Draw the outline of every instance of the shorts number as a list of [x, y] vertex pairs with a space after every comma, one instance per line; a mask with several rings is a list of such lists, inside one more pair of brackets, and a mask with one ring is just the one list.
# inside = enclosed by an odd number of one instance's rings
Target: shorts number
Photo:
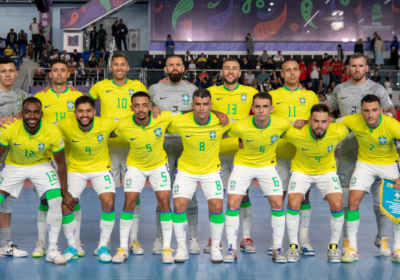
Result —
[[333, 182], [338, 184], [339, 186], [340, 184], [337, 178], [336, 177], [332, 177]]
[[321, 157], [317, 157], [316, 155], [315, 160], [319, 162], [317, 163], [320, 163]]
[[265, 152], [265, 146], [260, 146], [260, 152], [263, 153]]
[[151, 144], [147, 144], [146, 147], [147, 150], [148, 148], [148, 152], [152, 152]]
[[86, 151], [90, 156], [91, 154], [91, 148], [90, 147], [86, 147], [85, 149], [85, 153]]
[[118, 98], [118, 107], [116, 108], [121, 108], [126, 109], [127, 107], [127, 99], [125, 98]]
[[65, 112], [56, 113], [58, 112], [55, 113], [56, 117], [56, 122], [58, 122], [60, 120], [65, 118]]
[[48, 176], [49, 180], [50, 184], [51, 183], [58, 180], [55, 171], [49, 171], [51, 172], [47, 172], [46, 175]]
[[200, 142], [200, 151], [205, 151], [205, 142]]
[[215, 181], [217, 190], [220, 191], [221, 191], [221, 185], [220, 181]]
[[167, 182], [167, 176], [164, 174], [167, 172], [161, 172], [161, 176], [163, 180], [161, 181], [163, 182]]
[[237, 105], [238, 104], [228, 104], [228, 110], [227, 114], [229, 114], [236, 115]]
[[25, 157], [34, 157], [34, 151], [30, 151], [26, 150], [25, 153]]
[[[293, 106], [293, 117], [297, 117], [296, 116], [296, 106]], [[288, 117], [292, 117], [291, 115], [292, 111], [292, 107], [291, 106], [287, 107], [289, 108], [289, 112]]]
[[357, 107], [356, 106], [352, 106], [352, 109], [351, 114], [355, 114], [357, 110], [356, 111]]
[[110, 177], [111, 176], [108, 175], [104, 176], [105, 181], [109, 183], [110, 185], [111, 183]]
[[277, 177], [273, 177], [272, 179], [274, 183], [275, 188], [276, 187], [279, 187], [279, 180], [277, 180]]
[[370, 146], [370, 150], [371, 152], [374, 147], [374, 145], [373, 144], [369, 144]]

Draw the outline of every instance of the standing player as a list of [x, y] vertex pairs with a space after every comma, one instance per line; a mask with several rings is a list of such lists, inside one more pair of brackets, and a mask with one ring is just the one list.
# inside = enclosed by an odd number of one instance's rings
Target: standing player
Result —
[[[299, 89], [300, 77], [299, 67], [297, 61], [289, 60], [282, 65], [282, 70], [281, 74], [284, 79], [285, 83], [284, 87], [270, 92], [273, 99], [274, 110], [271, 114], [276, 114], [280, 116], [289, 118], [295, 128], [300, 129], [308, 122], [312, 106], [319, 103], [318, 98], [314, 92]], [[278, 146], [276, 151], [277, 155], [277, 164], [283, 187], [285, 198], [288, 188], [290, 175], [291, 161], [296, 151], [295, 146], [285, 140], [279, 139]], [[315, 252], [311, 246], [308, 231], [311, 214], [311, 206], [309, 202], [309, 193], [308, 191], [300, 207], [300, 217], [301, 221], [300, 236], [300, 252], [306, 255], [315, 255]], [[269, 248], [269, 254], [272, 254], [273, 248]]]
[[[108, 251], [107, 244], [109, 240], [114, 226], [115, 220], [114, 197], [115, 199], [115, 186], [111, 169], [111, 164], [108, 151], [108, 143], [109, 137], [114, 130], [117, 124], [112, 118], [105, 118], [95, 117], [96, 112], [95, 107], [95, 101], [87, 96], [82, 96], [75, 100], [75, 116], [59, 121], [58, 125], [70, 150], [67, 154], [68, 184], [69, 186], [68, 191], [76, 201], [79, 201], [81, 194], [86, 187], [88, 181], [91, 181], [94, 189], [98, 195], [102, 205], [102, 212], [100, 224], [100, 229], [101, 235], [97, 253], [98, 259], [102, 262], [111, 262], [111, 257]], [[69, 226], [70, 222], [74, 220], [74, 212], [63, 206], [65, 228]]]
[[252, 110], [255, 114], [236, 122], [226, 134], [235, 137], [242, 139], [244, 148], [239, 150], [234, 159], [234, 166], [229, 180], [228, 191], [228, 206], [226, 212], [226, 230], [229, 248], [227, 254], [222, 261], [227, 262], [233, 262], [237, 257], [237, 234], [239, 226], [239, 207], [243, 197], [254, 178], [258, 180], [265, 196], [269, 201], [272, 212], [271, 225], [273, 233], [273, 244], [274, 248], [273, 259], [278, 262], [287, 262], [286, 258], [283, 254], [282, 243], [285, 227], [285, 215], [283, 207], [283, 193], [282, 184], [276, 166], [276, 148], [277, 140], [291, 125], [289, 119], [274, 115], [270, 115], [274, 108], [272, 106], [272, 97], [267, 93], [258, 93], [253, 98]]
[[327, 200], [330, 206], [331, 214], [330, 222], [331, 230], [331, 236], [328, 251], [328, 257], [330, 262], [341, 262], [341, 253], [338, 246], [340, 235], [344, 220], [344, 216], [342, 198], [342, 192], [336, 170], [336, 163], [334, 155], [335, 148], [342, 139], [348, 135], [349, 131], [343, 124], [330, 124], [329, 117], [329, 110], [327, 106], [322, 104], [312, 106], [309, 123], [300, 130], [293, 127], [288, 130], [281, 136], [296, 147], [296, 154], [291, 164], [291, 175], [289, 183], [290, 187], [288, 193], [287, 225], [290, 245], [287, 255], [287, 262], [296, 262], [299, 258], [299, 252], [298, 233], [300, 220], [299, 215], [301, 204], [305, 194], [309, 191], [311, 184], [315, 184], [321, 191], [323, 198]]
[[[347, 116], [339, 120], [351, 130], [352, 130], [359, 144], [357, 161], [355, 169], [350, 182], [350, 192], [346, 217], [347, 227], [349, 242], [349, 247], [342, 259], [342, 262], [352, 262], [358, 260], [357, 241], [358, 233], [358, 229], [360, 221], [359, 206], [365, 194], [370, 193], [372, 184], [379, 178], [382, 179], [386, 178], [399, 179], [399, 157], [394, 144], [394, 139], [400, 139], [400, 123], [396, 120], [382, 114], [381, 100], [375, 95], [368, 94], [361, 100], [361, 114], [355, 114], [351, 116]], [[400, 262], [400, 224], [393, 223], [394, 243], [392, 261], [396, 262]]]
[[[67, 189], [67, 173], [64, 150], [64, 143], [61, 133], [57, 127], [46, 121], [42, 121], [43, 112], [41, 102], [37, 98], [31, 97], [23, 101], [22, 110], [22, 120], [18, 120], [12, 124], [8, 129], [1, 129], [0, 144], [0, 157], [4, 154], [7, 147], [10, 147], [10, 152], [7, 157], [6, 161], [6, 165], [0, 173], [1, 180], [0, 191], [0, 204], [6, 199], [17, 199], [26, 179], [30, 179], [34, 184], [38, 192], [40, 198], [46, 197], [49, 207], [47, 218], [47, 224], [49, 231], [49, 237], [48, 252], [46, 258], [46, 262], [52, 262], [56, 264], [65, 264], [66, 260], [57, 249], [57, 241], [61, 227], [62, 215], [61, 206], [63, 202], [70, 210], [74, 209], [75, 202]], [[50, 162], [53, 156], [58, 166], [58, 177]]]
[[130, 143], [130, 150], [127, 161], [127, 169], [124, 181], [125, 203], [121, 214], [120, 227], [120, 237], [121, 245], [113, 259], [114, 263], [121, 263], [128, 259], [129, 254], [128, 249], [128, 243], [129, 235], [133, 220], [133, 213], [137, 199], [144, 187], [147, 178], [148, 177], [152, 187], [156, 194], [160, 211], [163, 241], [162, 248], [162, 255], [163, 263], [173, 263], [174, 259], [171, 252], [172, 224], [172, 214], [170, 206], [170, 192], [171, 188], [167, 154], [163, 148], [164, 137], [166, 130], [169, 125], [180, 113], [164, 112], [154, 120], [151, 110], [150, 96], [144, 92], [137, 92], [132, 97], [132, 102], [131, 109], [134, 113], [134, 116], [125, 118], [119, 122], [114, 133]]
[[222, 262], [223, 258], [220, 249], [220, 244], [223, 228], [225, 218], [222, 212], [223, 204], [223, 186], [218, 155], [223, 135], [232, 125], [222, 126], [214, 113], [210, 112], [213, 105], [211, 102], [211, 96], [208, 90], [204, 89], [199, 89], [194, 92], [192, 107], [195, 112], [186, 114], [175, 119], [170, 125], [168, 129], [169, 133], [178, 133], [182, 140], [184, 149], [182, 155], [178, 161], [178, 167], [175, 181], [173, 189], [174, 205], [173, 220], [174, 229], [178, 244], [178, 248], [175, 257], [175, 262], [183, 262], [189, 258], [186, 245], [186, 233], [187, 223], [186, 212], [187, 206], [197, 187], [199, 181], [208, 202], [210, 214], [211, 238], [211, 258], [213, 262]]
[[[224, 63], [222, 69], [222, 75], [224, 80], [224, 84], [220, 86], [215, 86], [208, 88], [211, 94], [213, 106], [212, 109], [226, 114], [231, 118], [235, 120], [239, 120], [245, 118], [249, 115], [252, 104], [253, 96], [259, 91], [252, 87], [244, 86], [239, 84], [237, 80], [241, 77], [240, 65], [236, 59], [232, 58], [228, 58]], [[231, 174], [234, 155], [238, 149], [238, 138], [229, 138], [221, 141], [221, 149], [220, 153], [221, 169], [224, 186], [227, 187], [229, 178]], [[239, 211], [242, 224], [243, 239], [239, 246], [247, 252], [254, 253], [255, 249], [250, 235], [251, 217], [252, 214], [251, 203], [247, 193], [243, 198]], [[211, 252], [211, 238], [208, 244], [204, 249], [204, 252]]]
[[[349, 81], [336, 86], [327, 104], [331, 111], [339, 109], [342, 116], [350, 115], [361, 112], [361, 99], [367, 94], [373, 94], [380, 98], [383, 110], [386, 114], [390, 114], [396, 118], [396, 112], [386, 90], [383, 86], [372, 81], [366, 78], [366, 74], [369, 70], [367, 65], [365, 56], [360, 53], [356, 53], [351, 56], [349, 65], [351, 78]], [[348, 201], [350, 180], [355, 168], [357, 157], [358, 144], [354, 133], [350, 133], [342, 142], [340, 146], [339, 161], [339, 166], [338, 164], [340, 182], [343, 189], [343, 201], [345, 210], [348, 205]], [[378, 233], [375, 240], [375, 244], [380, 250], [380, 255], [390, 255], [391, 253], [388, 244], [388, 239], [385, 231], [387, 218], [380, 211], [380, 178], [371, 186], [371, 190], [374, 200], [374, 210], [378, 227]], [[347, 229], [346, 220], [343, 229], [344, 244], [343, 251], [346, 251], [348, 247]]]

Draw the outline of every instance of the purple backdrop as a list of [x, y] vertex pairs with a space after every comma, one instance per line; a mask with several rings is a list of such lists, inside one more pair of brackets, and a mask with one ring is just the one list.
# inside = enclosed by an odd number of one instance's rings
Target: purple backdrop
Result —
[[40, 12], [39, 15], [39, 21], [43, 31], [43, 35], [45, 36], [46, 41], [51, 41], [52, 33], [52, 0], [45, 0], [47, 3], [48, 10], [45, 12], [44, 13]]

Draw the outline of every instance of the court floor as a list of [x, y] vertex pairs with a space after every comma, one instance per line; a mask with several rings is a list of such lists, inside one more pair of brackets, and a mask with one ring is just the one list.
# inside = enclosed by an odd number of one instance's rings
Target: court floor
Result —
[[[93, 189], [89, 188], [83, 194], [81, 200], [82, 214], [82, 224], [81, 237], [86, 256], [62, 266], [46, 263], [45, 259], [21, 258], [0, 258], [0, 279], [167, 279], [179, 280], [184, 279], [272, 279], [276, 280], [285, 279], [375, 279], [400, 279], [400, 264], [392, 263], [390, 257], [381, 257], [377, 248], [373, 245], [374, 237], [377, 233], [371, 195], [366, 196], [360, 207], [361, 222], [359, 234], [359, 261], [352, 264], [332, 263], [327, 262], [326, 250], [329, 240], [329, 205], [323, 201], [318, 190], [313, 190], [311, 194], [312, 215], [310, 229], [311, 243], [316, 251], [316, 257], [302, 256], [297, 263], [287, 264], [275, 264], [267, 253], [271, 241], [270, 216], [270, 208], [260, 188], [253, 188], [251, 195], [253, 209], [252, 236], [257, 252], [253, 254], [238, 253], [238, 261], [230, 264], [223, 263], [213, 264], [208, 254], [191, 255], [185, 264], [162, 264], [160, 255], [151, 254], [156, 231], [155, 220], [155, 196], [151, 188], [145, 188], [141, 196], [141, 215], [139, 237], [145, 251], [144, 255], [133, 255], [123, 264], [101, 264], [93, 254], [99, 238], [100, 204]], [[36, 220], [38, 201], [37, 194], [32, 192], [32, 188], [24, 188], [19, 199], [15, 204], [12, 222], [12, 231], [13, 241], [30, 254], [34, 248], [37, 235]], [[210, 230], [205, 198], [199, 187], [197, 191], [199, 206], [199, 240], [201, 247], [205, 246], [210, 235]], [[119, 244], [119, 217], [123, 204], [123, 189], [119, 187], [116, 197], [116, 209], [117, 219], [112, 236], [112, 254], [114, 255]], [[391, 246], [393, 241], [390, 221], [388, 220], [387, 230]], [[59, 245], [63, 251], [66, 247], [66, 240], [61, 233]], [[224, 254], [227, 248], [225, 231], [222, 240]], [[286, 250], [288, 246], [288, 239], [285, 235], [284, 244]], [[172, 248], [176, 248], [175, 236], [173, 236]], [[241, 238], [241, 230], [239, 230], [239, 241]]]

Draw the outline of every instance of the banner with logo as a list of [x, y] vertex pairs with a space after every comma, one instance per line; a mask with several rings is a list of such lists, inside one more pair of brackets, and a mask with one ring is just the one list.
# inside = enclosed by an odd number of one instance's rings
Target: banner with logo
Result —
[[395, 181], [387, 179], [383, 179], [382, 181], [381, 188], [381, 203], [380, 208], [381, 212], [391, 219], [394, 223], [400, 223], [400, 190], [394, 188]]
[[52, 0], [45, 0], [47, 3], [47, 11], [43, 13], [41, 11], [39, 14], [39, 21], [41, 28], [43, 32], [43, 36], [45, 37], [46, 41], [51, 41], [52, 35]]

